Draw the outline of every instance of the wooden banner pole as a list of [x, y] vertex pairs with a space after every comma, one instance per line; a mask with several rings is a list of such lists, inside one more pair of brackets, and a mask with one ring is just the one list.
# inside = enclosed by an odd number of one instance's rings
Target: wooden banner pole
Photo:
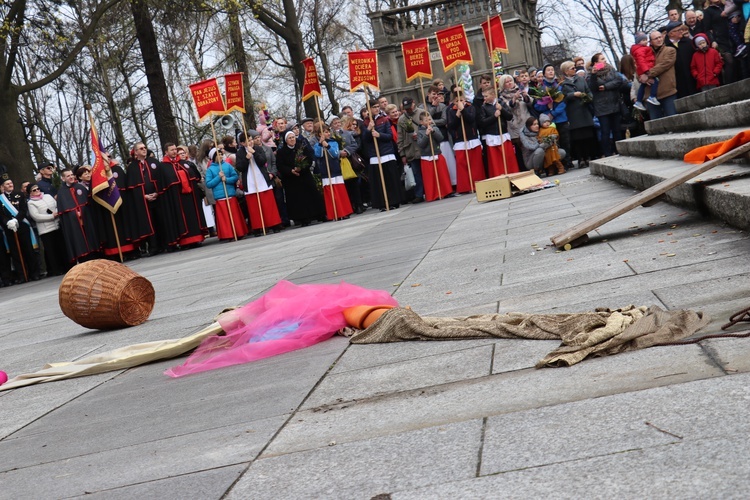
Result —
[[[377, 138], [373, 134], [373, 140], [377, 158], [379, 171], [380, 175], [381, 183], [385, 204], [385, 210], [388, 211], [390, 210], [390, 205], [385, 184], [383, 172], [383, 168], [381, 159], [379, 149]], [[369, 94], [369, 87], [365, 84], [366, 104], [368, 114], [373, 125], [373, 129], [371, 133], [375, 133], [375, 116], [373, 118], [368, 96]]]
[[[248, 162], [248, 169], [253, 169], [253, 179], [255, 183], [257, 203], [261, 221], [263, 235], [266, 235], [266, 230], [264, 217], [260, 199], [260, 193], [258, 185], [258, 180], [256, 170], [252, 168], [252, 163]], [[249, 143], [252, 139], [248, 136], [244, 116], [243, 114], [241, 118], [246, 145], [245, 148], [247, 152], [249, 147], [253, 150], [252, 155], [254, 153], [254, 148], [250, 147]]]
[[[500, 94], [498, 86], [497, 78], [495, 77], [494, 64], [492, 59], [492, 55], [494, 51], [492, 40], [492, 32], [490, 24], [490, 17], [488, 14], [487, 18], [489, 45], [488, 49], [493, 48], [489, 53], [490, 70], [496, 95], [496, 110], [498, 107], [503, 108], [500, 104]], [[502, 156], [503, 160], [504, 174], [508, 175], [507, 167], [506, 154], [505, 154], [503, 130], [501, 120], [501, 116], [498, 115], [497, 118], [500, 135]]]
[[[121, 263], [124, 263], [124, 259], [120, 242], [116, 223], [114, 218], [114, 214], [110, 212], [112, 225], [119, 256]], [[85, 108], [88, 113], [90, 124], [93, 130], [95, 126], [90, 104], [86, 103]]]
[[[437, 186], [438, 196], [439, 199], [442, 199], [442, 197], [438, 175], [437, 165], [437, 161], [435, 157], [435, 153], [431, 134], [428, 134], [429, 138], [430, 147], [434, 172], [434, 178]], [[419, 78], [421, 94], [425, 112], [427, 112], [427, 104], [422, 77], [420, 76]]]
[[[225, 195], [225, 200], [232, 228], [234, 239], [236, 241], [238, 241], [237, 235], [232, 212], [230, 203], [229, 202], [228, 191], [227, 191], [225, 179], [222, 179], [222, 183]], [[218, 143], [213, 120], [213, 114], [211, 114], [210, 119], [211, 126], [215, 147], [218, 151]], [[219, 173], [222, 173], [221, 167], [221, 163], [217, 162], [219, 169]], [[222, 159], [223, 161], [223, 154]]]
[[[334, 220], [338, 220], [337, 208], [336, 204], [335, 195], [333, 187], [333, 179], [331, 175], [331, 172], [327, 148], [323, 147], [323, 155], [325, 160], [329, 182], [330, 194], [333, 206], [334, 216]], [[318, 96], [314, 96], [315, 105], [316, 107], [317, 117], [320, 124], [321, 135], [320, 136], [319, 141], [323, 142], [323, 130], [321, 114], [318, 100]]]
[[[470, 159], [468, 149], [468, 144], [465, 125], [463, 115], [461, 115], [460, 119], [463, 137], [465, 155], [467, 167], [470, 183], [470, 191], [474, 194], [474, 186], [471, 169]], [[456, 82], [457, 88], [461, 88], [460, 94], [460, 98], [464, 100], [464, 107], [466, 106], [465, 95], [464, 91], [461, 87], [459, 83], [459, 79], [456, 66], [454, 66], [454, 74]], [[461, 110], [456, 110], [459, 112]]]

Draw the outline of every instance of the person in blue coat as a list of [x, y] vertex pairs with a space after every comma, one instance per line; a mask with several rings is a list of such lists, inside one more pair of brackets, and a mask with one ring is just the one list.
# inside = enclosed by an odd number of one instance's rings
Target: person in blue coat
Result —
[[239, 179], [239, 174], [230, 164], [224, 161], [224, 151], [223, 146], [213, 148], [209, 153], [210, 164], [205, 172], [205, 186], [212, 191], [216, 203], [215, 208], [216, 212], [217, 234], [219, 240], [239, 239], [247, 235], [248, 231], [244, 216], [236, 198], [236, 185]]

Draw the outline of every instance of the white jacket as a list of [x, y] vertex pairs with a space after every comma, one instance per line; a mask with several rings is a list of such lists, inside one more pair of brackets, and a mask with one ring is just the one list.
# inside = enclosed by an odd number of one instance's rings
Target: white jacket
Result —
[[[50, 194], [44, 194], [42, 200], [37, 200], [29, 199], [27, 203], [29, 216], [37, 223], [37, 230], [40, 235], [48, 233], [59, 229], [59, 220], [53, 216], [57, 211], [56, 201]], [[48, 214], [47, 210], [53, 212]]]

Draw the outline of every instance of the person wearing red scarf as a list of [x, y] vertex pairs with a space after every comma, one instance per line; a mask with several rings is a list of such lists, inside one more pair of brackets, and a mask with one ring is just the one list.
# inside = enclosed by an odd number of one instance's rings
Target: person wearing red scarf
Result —
[[178, 157], [177, 146], [173, 143], [165, 143], [164, 148], [165, 155], [160, 166], [160, 170], [163, 182], [158, 183], [160, 191], [158, 199], [165, 199], [174, 200], [174, 204], [177, 218], [182, 220], [184, 227], [184, 231], [180, 233], [177, 243], [183, 248], [192, 248], [198, 246], [203, 242], [208, 231], [203, 212], [197, 184], [202, 180], [197, 168], [192, 168]]

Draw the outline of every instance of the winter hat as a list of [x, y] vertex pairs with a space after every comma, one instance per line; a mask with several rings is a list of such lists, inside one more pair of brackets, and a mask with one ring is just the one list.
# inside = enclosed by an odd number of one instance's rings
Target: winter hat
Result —
[[635, 43], [638, 44], [642, 42], [643, 41], [648, 39], [648, 35], [646, 33], [642, 32], [638, 32], [635, 36]]
[[679, 21], [671, 21], [665, 26], [665, 31], [668, 33], [673, 30], [679, 28], [683, 26], [683, 23]]
[[539, 117], [539, 123], [542, 124], [546, 122], [552, 122], [552, 120], [550, 116], [546, 114], [541, 114]]
[[705, 37], [703, 36], [696, 36], [694, 39], [694, 43], [697, 45], [700, 41], [704, 41], [705, 43], [707, 41]]

